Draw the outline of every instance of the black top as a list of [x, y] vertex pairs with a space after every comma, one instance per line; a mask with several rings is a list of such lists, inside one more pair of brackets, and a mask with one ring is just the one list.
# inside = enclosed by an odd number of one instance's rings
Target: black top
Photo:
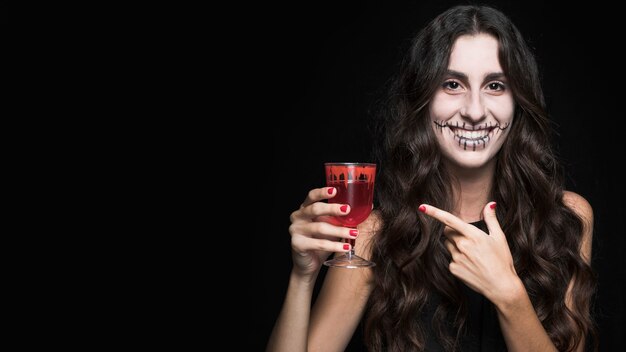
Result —
[[[500, 328], [495, 308], [493, 304], [482, 295], [469, 288], [465, 284], [461, 284], [463, 292], [467, 298], [468, 310], [468, 315], [465, 333], [461, 338], [461, 351], [466, 352], [498, 352], [507, 350]], [[426, 349], [427, 352], [436, 351], [444, 351], [444, 349], [437, 340], [431, 322], [439, 300], [435, 296], [427, 305], [422, 315], [422, 322], [427, 334]], [[471, 224], [488, 233], [485, 222], [482, 220]]]
[[[461, 336], [460, 347], [460, 352], [506, 352], [507, 350], [500, 328], [495, 307], [488, 299], [461, 283], [462, 290], [467, 299], [468, 313], [466, 324], [465, 334]], [[439, 298], [434, 294], [422, 312], [420, 318], [426, 334], [426, 352], [445, 352], [444, 348], [438, 341], [432, 327], [432, 319], [439, 302]], [[357, 352], [368, 351], [363, 344], [363, 332], [361, 327], [356, 330], [351, 342], [344, 352]], [[482, 220], [471, 224], [488, 233], [485, 222]], [[454, 337], [456, 332], [449, 330], [450, 336]]]

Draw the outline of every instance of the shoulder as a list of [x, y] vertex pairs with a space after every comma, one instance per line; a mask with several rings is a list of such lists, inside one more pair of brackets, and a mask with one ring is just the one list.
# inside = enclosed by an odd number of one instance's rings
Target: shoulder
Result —
[[378, 210], [373, 210], [370, 214], [368, 218], [362, 223], [358, 225], [358, 232], [357, 243], [360, 244], [356, 246], [356, 254], [364, 257], [368, 259], [371, 257], [372, 245], [374, 241], [373, 240], [378, 233], [379, 233], [382, 226], [382, 216]]
[[590, 204], [583, 196], [571, 191], [564, 191], [563, 198], [563, 203], [569, 208], [576, 213], [583, 223], [583, 236], [580, 250], [581, 254], [588, 263], [590, 262], [593, 231], [593, 210]]
[[382, 225], [382, 216], [378, 210], [373, 210], [367, 219], [363, 223], [359, 225], [360, 232], [366, 232], [372, 235], [378, 232]]
[[564, 191], [563, 198], [563, 203], [578, 215], [584, 222], [593, 223], [593, 211], [592, 207], [588, 201], [582, 196], [574, 192], [570, 191]]

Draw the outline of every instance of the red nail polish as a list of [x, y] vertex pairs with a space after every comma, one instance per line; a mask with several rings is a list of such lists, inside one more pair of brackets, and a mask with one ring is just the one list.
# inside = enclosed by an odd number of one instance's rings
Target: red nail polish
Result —
[[350, 245], [348, 244], [344, 244], [343, 247], [344, 250], [349, 250], [350, 249]]
[[496, 207], [496, 203], [495, 202], [491, 204], [490, 207], [491, 209], [495, 209]]
[[418, 209], [420, 209], [418, 210], [424, 213], [426, 213], [426, 207], [424, 205], [421, 205], [421, 207], [420, 205]]
[[333, 193], [334, 188], [333, 187], [329, 187], [327, 191], [329, 195], [332, 195]]
[[347, 212], [347, 210], [348, 206], [346, 205], [342, 205], [340, 208], [341, 212], [345, 212], [343, 213]]
[[358, 235], [358, 230], [354, 229], [351, 229], [349, 232], [350, 236], [355, 237]]

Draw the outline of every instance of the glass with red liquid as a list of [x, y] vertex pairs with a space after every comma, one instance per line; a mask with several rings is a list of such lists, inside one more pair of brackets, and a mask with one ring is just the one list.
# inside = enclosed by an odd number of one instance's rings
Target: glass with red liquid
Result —
[[[328, 203], [348, 204], [350, 207], [350, 212], [344, 216], [336, 216], [332, 218], [333, 224], [351, 228], [355, 228], [368, 217], [372, 210], [376, 169], [376, 164], [368, 163], [329, 162], [325, 163], [326, 185], [329, 187], [334, 187], [337, 193], [334, 197], [329, 199]], [[345, 242], [351, 244], [351, 251], [340, 255], [337, 255], [332, 259], [325, 261], [324, 264], [331, 267], [354, 268], [375, 266], [374, 263], [356, 255], [354, 250], [355, 246], [355, 239], [345, 239]]]

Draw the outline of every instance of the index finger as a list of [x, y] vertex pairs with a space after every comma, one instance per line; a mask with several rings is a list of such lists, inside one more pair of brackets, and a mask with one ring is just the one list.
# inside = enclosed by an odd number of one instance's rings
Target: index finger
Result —
[[425, 204], [421, 204], [418, 209], [425, 214], [434, 218], [438, 220], [449, 227], [455, 230], [460, 234], [464, 235], [473, 236], [476, 230], [481, 231], [476, 227], [467, 223], [456, 216], [450, 213], [432, 206]]
[[320, 188], [312, 189], [308, 194], [301, 206], [301, 208], [322, 200], [331, 198], [336, 195], [336, 191], [334, 187], [324, 187]]

